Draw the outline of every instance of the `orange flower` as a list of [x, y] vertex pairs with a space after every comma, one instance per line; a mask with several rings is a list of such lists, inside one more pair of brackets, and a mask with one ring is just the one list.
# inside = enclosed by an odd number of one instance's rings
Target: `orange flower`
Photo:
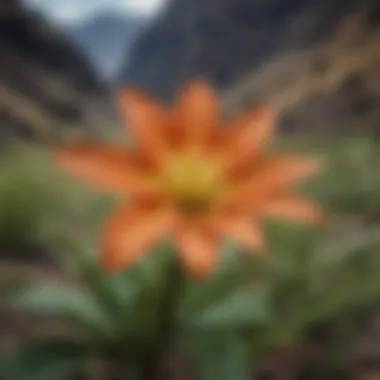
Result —
[[136, 147], [133, 151], [119, 147], [83, 143], [61, 148], [57, 154], [60, 166], [104, 190], [120, 193], [128, 199], [110, 219], [105, 226], [103, 237], [102, 264], [106, 269], [115, 270], [133, 264], [158, 240], [164, 237], [172, 236], [184, 265], [192, 274], [205, 275], [212, 269], [217, 258], [218, 247], [223, 237], [230, 237], [250, 252], [261, 254], [265, 252], [265, 241], [258, 223], [261, 217], [278, 217], [300, 222], [317, 222], [321, 220], [321, 214], [313, 204], [306, 200], [291, 194], [289, 188], [317, 172], [320, 166], [316, 160], [302, 158], [291, 155], [267, 156], [264, 152], [264, 147], [274, 132], [274, 111], [265, 107], [259, 108], [238, 118], [225, 128], [218, 128], [219, 105], [215, 93], [205, 82], [194, 81], [184, 89], [170, 110], [160, 106], [148, 96], [136, 90], [126, 90], [121, 92], [118, 98], [122, 114], [126, 119], [134, 137]]

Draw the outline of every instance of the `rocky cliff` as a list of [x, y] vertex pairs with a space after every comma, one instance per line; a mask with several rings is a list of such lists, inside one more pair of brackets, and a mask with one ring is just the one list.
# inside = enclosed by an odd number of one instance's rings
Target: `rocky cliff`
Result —
[[182, 83], [194, 76], [206, 78], [225, 94], [227, 112], [231, 113], [259, 102], [271, 102], [282, 114], [281, 123], [283, 130], [346, 131], [380, 131], [380, 1], [373, 0], [172, 0], [165, 12], [135, 44], [130, 58], [121, 76], [123, 84], [136, 84], [165, 99], [170, 98]]
[[113, 114], [105, 87], [98, 78], [93, 69], [83, 56], [64, 35], [36, 14], [26, 10], [15, 0], [6, 0], [0, 11], [0, 104], [1, 112], [0, 135], [3, 141], [4, 137], [15, 136], [45, 140], [50, 140], [77, 133], [94, 133], [100, 131], [110, 124]]

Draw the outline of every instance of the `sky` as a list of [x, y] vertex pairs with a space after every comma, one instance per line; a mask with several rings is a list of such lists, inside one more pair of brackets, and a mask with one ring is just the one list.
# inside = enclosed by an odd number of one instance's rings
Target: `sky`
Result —
[[81, 22], [96, 15], [105, 11], [114, 11], [119, 13], [134, 14], [137, 16], [146, 17], [152, 17], [160, 11], [165, 4], [167, 0], [24, 0], [27, 5], [39, 10], [56, 21], [60, 23], [68, 24]]

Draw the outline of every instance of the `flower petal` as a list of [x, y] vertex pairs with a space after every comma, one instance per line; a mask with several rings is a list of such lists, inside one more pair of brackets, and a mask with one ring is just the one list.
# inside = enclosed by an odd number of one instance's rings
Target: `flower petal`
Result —
[[233, 200], [243, 205], [255, 205], [272, 193], [278, 190], [295, 184], [302, 180], [306, 179], [319, 171], [321, 167], [321, 160], [301, 158], [293, 156], [281, 156], [265, 160], [258, 168], [254, 169], [250, 176], [237, 185], [232, 196]]
[[265, 244], [264, 237], [261, 230], [255, 221], [249, 215], [228, 215], [224, 216], [220, 216], [214, 219], [212, 223], [214, 228], [219, 234], [230, 237], [245, 248], [257, 252], [261, 254], [265, 253]]
[[131, 265], [143, 256], [146, 252], [156, 241], [170, 233], [175, 224], [176, 216], [172, 210], [163, 208], [156, 209], [142, 208], [137, 206], [133, 207], [128, 205], [120, 209], [107, 223], [103, 232], [103, 249], [101, 259], [101, 266], [108, 271], [118, 270]]
[[275, 129], [275, 113], [273, 109], [268, 107], [260, 107], [253, 112], [244, 114], [235, 121], [229, 128], [230, 137], [225, 150], [226, 170], [230, 172], [234, 172], [239, 168], [251, 162], [253, 158], [257, 156], [272, 136]]
[[230, 141], [231, 133], [228, 129], [224, 127], [221, 127], [216, 129], [210, 134], [209, 139], [207, 144], [208, 150], [211, 154], [215, 152], [216, 154], [217, 152], [220, 157], [222, 152], [223, 155], [226, 146]]
[[201, 81], [193, 81], [183, 90], [179, 97], [176, 109], [180, 120], [183, 125], [185, 136], [185, 143], [191, 147], [203, 147], [208, 141], [213, 128], [215, 128], [218, 120], [219, 112], [219, 105], [217, 97], [213, 89], [207, 84]]
[[118, 99], [121, 112], [127, 122], [128, 129], [131, 130], [139, 148], [154, 164], [159, 164], [165, 155], [167, 148], [164, 137], [165, 130], [171, 121], [169, 112], [160, 106], [152, 99], [147, 95], [137, 90], [122, 90], [118, 95]]
[[258, 215], [266, 217], [271, 217], [285, 219], [293, 221], [314, 224], [320, 224], [324, 219], [322, 211], [313, 203], [307, 200], [293, 196], [283, 196], [264, 202], [258, 207], [256, 211]]
[[118, 147], [114, 147], [91, 144], [81, 143], [60, 148], [56, 152], [56, 158], [60, 166], [67, 171], [78, 176], [94, 185], [100, 189], [119, 193], [123, 194], [133, 192], [145, 192], [147, 193], [155, 191], [150, 186], [142, 171], [140, 170], [136, 161], [127, 151]]
[[214, 266], [218, 256], [218, 251], [219, 241], [216, 235], [214, 235], [204, 229], [193, 226], [188, 226], [182, 225], [176, 233], [176, 242], [179, 252], [181, 258], [185, 267], [189, 273], [198, 277], [203, 277], [211, 272]]

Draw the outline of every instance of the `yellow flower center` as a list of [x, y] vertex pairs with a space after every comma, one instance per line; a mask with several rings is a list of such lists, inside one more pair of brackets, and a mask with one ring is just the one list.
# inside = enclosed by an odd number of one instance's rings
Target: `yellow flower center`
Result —
[[200, 155], [188, 153], [184, 154], [173, 155], [168, 159], [164, 168], [161, 180], [165, 191], [181, 211], [189, 213], [195, 213], [207, 211], [218, 201], [218, 196], [223, 186], [223, 179], [221, 173], [221, 168], [217, 161], [207, 157], [205, 158]]

